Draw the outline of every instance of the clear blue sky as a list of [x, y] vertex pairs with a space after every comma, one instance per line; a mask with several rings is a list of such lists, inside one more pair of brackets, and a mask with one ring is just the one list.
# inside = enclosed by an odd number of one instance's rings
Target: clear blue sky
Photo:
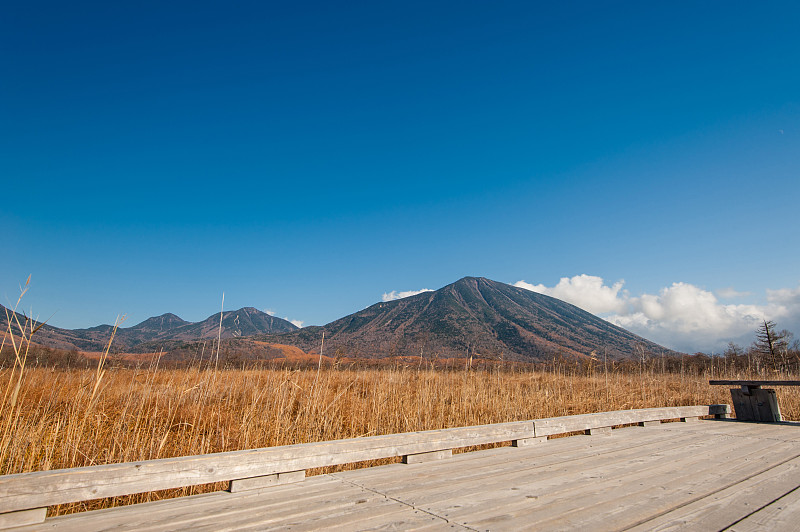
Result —
[[767, 307], [767, 289], [795, 290], [800, 282], [800, 223], [796, 220], [800, 183], [800, 4], [793, 2], [287, 2], [7, 2], [0, 17], [0, 152], [2, 247], [0, 299], [15, 302], [20, 281], [33, 274], [25, 308], [61, 327], [89, 327], [127, 313], [129, 325], [168, 311], [195, 322], [218, 310], [223, 290], [227, 309], [253, 306], [310, 324], [322, 324], [370, 305], [387, 292], [440, 287], [468, 274], [555, 287], [560, 278], [585, 274], [624, 284], [631, 297], [654, 294], [679, 281], [714, 294], [726, 288], [751, 294], [727, 303]]

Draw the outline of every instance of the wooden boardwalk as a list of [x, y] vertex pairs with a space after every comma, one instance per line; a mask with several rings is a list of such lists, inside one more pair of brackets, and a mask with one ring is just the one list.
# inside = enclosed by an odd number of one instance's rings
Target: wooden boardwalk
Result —
[[72, 530], [82, 532], [97, 530], [190, 530], [194, 531], [245, 530], [553, 530], [576, 529], [607, 530], [798, 530], [800, 520], [800, 424], [761, 424], [712, 419], [686, 422], [659, 423], [613, 429], [612, 433], [520, 442], [520, 447], [505, 447], [454, 455], [446, 459], [406, 464], [396, 464], [306, 478], [300, 482], [238, 492], [221, 492], [60, 517], [12, 530]]

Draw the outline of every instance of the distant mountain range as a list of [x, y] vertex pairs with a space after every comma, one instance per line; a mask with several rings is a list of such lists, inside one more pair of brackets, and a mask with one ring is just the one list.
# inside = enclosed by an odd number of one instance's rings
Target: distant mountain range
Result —
[[[201, 322], [187, 322], [174, 314], [168, 313], [155, 317], [151, 317], [134, 326], [118, 328], [113, 343], [114, 351], [145, 352], [158, 349], [162, 345], [174, 345], [181, 342], [217, 337], [220, 329], [220, 314], [216, 313]], [[260, 334], [281, 333], [297, 330], [297, 326], [286, 320], [275, 317], [251, 307], [246, 307], [238, 310], [223, 312], [221, 338], [247, 337]], [[61, 349], [75, 349], [83, 351], [100, 351], [104, 349], [114, 328], [110, 325], [102, 325], [86, 329], [63, 329], [45, 324], [35, 335], [33, 339], [38, 344]], [[0, 306], [0, 324], [5, 331], [7, 325], [5, 307]], [[19, 315], [20, 323], [25, 319]]]
[[[222, 338], [241, 345], [235, 338], [249, 338], [249, 345], [262, 345], [295, 347], [307, 352], [319, 352], [324, 332], [324, 355], [366, 358], [420, 356], [428, 358], [474, 357], [501, 360], [544, 361], [558, 355], [581, 358], [590, 357], [616, 359], [635, 358], [639, 349], [653, 353], [674, 353], [669, 350], [610, 323], [569, 303], [548, 296], [480, 277], [466, 277], [436, 291], [423, 293], [395, 301], [379, 303], [323, 326], [313, 326], [299, 329], [293, 324], [250, 307], [224, 312], [222, 319]], [[187, 350], [188, 344], [197, 340], [217, 338], [221, 316], [215, 313], [202, 322], [190, 323], [170, 313], [148, 319], [134, 326], [117, 329], [113, 352], [138, 352], [173, 351], [174, 357]], [[37, 332], [34, 341], [44, 346], [85, 351], [101, 351], [108, 342], [112, 329], [108, 324], [91, 328], [70, 330], [46, 326]], [[0, 308], [0, 321], [5, 329], [5, 313]]]
[[609, 359], [635, 358], [638, 347], [653, 353], [674, 353], [669, 350], [610, 323], [575, 306], [555, 298], [484, 278], [466, 277], [436, 291], [423, 293], [395, 301], [379, 303], [321, 327], [308, 327], [286, 334], [265, 336], [260, 339], [319, 352], [323, 331], [325, 335], [324, 354], [376, 358], [390, 356], [458, 357], [473, 356], [496, 359], [536, 361], [546, 360], [557, 354], [581, 357], [595, 356], [601, 360], [605, 353]]

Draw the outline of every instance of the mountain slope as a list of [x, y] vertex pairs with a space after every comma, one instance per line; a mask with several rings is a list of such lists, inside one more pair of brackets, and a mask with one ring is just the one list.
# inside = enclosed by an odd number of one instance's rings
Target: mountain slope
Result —
[[[252, 336], [257, 334], [290, 332], [299, 328], [286, 320], [269, 315], [252, 307], [245, 307], [239, 310], [223, 312], [221, 338], [231, 338]], [[165, 334], [158, 335], [152, 340], [191, 340], [203, 338], [216, 338], [220, 329], [220, 314], [215, 314], [200, 322], [194, 323], [186, 322], [170, 330]], [[138, 328], [140, 324], [130, 329]]]
[[[188, 322], [171, 313], [159, 316], [149, 318], [133, 327], [119, 327], [113, 341], [114, 351], [135, 351], [144, 352], [158, 349], [163, 342], [187, 341], [208, 338], [216, 338], [220, 330], [220, 314], [210, 315], [206, 320], [196, 323]], [[221, 334], [222, 338], [281, 333], [297, 330], [297, 326], [285, 320], [270, 315], [251, 307], [246, 307], [238, 310], [223, 312]], [[113, 327], [107, 324], [85, 329], [62, 329], [45, 324], [35, 335], [33, 339], [37, 344], [63, 349], [76, 349], [86, 351], [102, 351], [110, 339]], [[5, 330], [7, 326], [5, 307], [0, 306], [0, 326]], [[24, 323], [24, 316], [17, 314], [20, 323]]]
[[427, 292], [396, 301], [379, 303], [321, 327], [310, 327], [288, 334], [273, 337], [274, 341], [319, 351], [323, 330], [325, 334], [325, 354], [332, 354], [337, 350], [349, 356], [375, 357], [416, 355], [448, 357], [475, 355], [484, 357], [526, 360], [545, 360], [558, 353], [581, 357], [590, 355], [593, 351], [602, 357], [604, 349], [610, 359], [632, 358], [638, 345], [652, 352], [669, 352], [664, 348], [561, 300], [483, 278], [467, 277], [434, 292]]

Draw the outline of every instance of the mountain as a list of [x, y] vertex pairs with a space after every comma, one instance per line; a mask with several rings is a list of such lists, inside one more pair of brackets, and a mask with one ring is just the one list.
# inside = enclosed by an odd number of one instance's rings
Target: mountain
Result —
[[634, 358], [639, 346], [653, 353], [672, 352], [664, 348], [566, 302], [541, 294], [483, 278], [466, 277], [441, 289], [394, 301], [379, 303], [321, 327], [308, 327], [288, 334], [272, 335], [265, 339], [318, 352], [324, 331], [324, 354], [332, 355], [338, 351], [342, 355], [373, 358], [418, 355], [445, 358], [471, 356], [536, 361], [547, 360], [558, 354], [581, 357], [591, 356], [593, 352], [602, 359], [604, 351], [610, 359]]
[[[262, 334], [291, 332], [299, 328], [286, 320], [269, 315], [252, 307], [246, 307], [235, 311], [223, 312], [222, 321], [221, 337], [225, 339], [230, 338], [247, 337]], [[200, 322], [194, 323], [185, 322], [163, 333], [150, 332], [151, 339], [142, 341], [135, 348], [139, 351], [146, 351], [159, 348], [156, 344], [160, 341], [186, 341], [209, 338], [217, 338], [220, 330], [220, 314], [215, 314]], [[152, 320], [157, 320], [167, 315], [156, 318], [151, 318], [129, 329], [123, 329], [123, 338], [127, 339], [128, 330], [139, 336], [142, 327]]]
[[[134, 326], [118, 328], [113, 343], [114, 351], [146, 352], [159, 349], [163, 344], [217, 337], [220, 332], [220, 314], [215, 314], [200, 322], [187, 322], [174, 314], [169, 313], [149, 318]], [[286, 320], [269, 315], [250, 306], [234, 311], [222, 312], [221, 338], [226, 338], [290, 332], [299, 328]], [[49, 347], [87, 351], [102, 351], [110, 339], [113, 327], [109, 325], [102, 325], [90, 328], [69, 330], [45, 325], [33, 337], [34, 342]], [[6, 311], [5, 307], [0, 306], [0, 325], [5, 331], [7, 327]], [[26, 320], [22, 314], [16, 314], [21, 324]]]
[[[325, 337], [324, 354], [368, 358], [382, 358], [396, 356], [417, 356], [447, 358], [471, 356], [483, 358], [530, 361], [543, 361], [559, 354], [579, 358], [595, 355], [602, 360], [604, 352], [611, 359], [636, 358], [641, 348], [653, 354], [673, 352], [561, 300], [484, 278], [466, 277], [434, 292], [427, 292], [395, 301], [379, 303], [323, 326], [299, 328], [289, 322], [249, 307], [222, 313], [222, 336], [246, 351], [239, 339], [249, 338], [250, 345], [262, 350], [274, 345], [293, 346], [308, 352], [319, 352], [323, 333]], [[186, 322], [174, 314], [162, 314], [133, 326], [118, 329], [112, 346], [115, 352], [143, 353], [184, 349], [188, 341], [216, 338], [220, 330], [220, 314], [214, 314], [199, 323]], [[67, 330], [45, 325], [34, 335], [34, 342], [45, 346], [86, 351], [101, 351], [111, 337], [112, 326], [104, 325], [86, 329]], [[0, 323], [5, 330], [5, 311], [0, 307]]]

